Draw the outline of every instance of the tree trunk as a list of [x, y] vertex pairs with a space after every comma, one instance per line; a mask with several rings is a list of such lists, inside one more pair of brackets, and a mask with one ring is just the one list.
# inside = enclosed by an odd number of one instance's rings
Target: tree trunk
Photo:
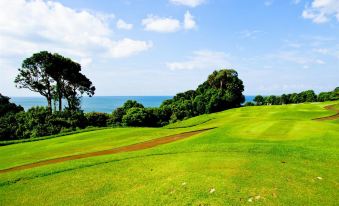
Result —
[[[62, 97], [59, 96], [59, 111], [62, 111]], [[59, 93], [59, 95], [60, 95], [60, 94]]]
[[68, 106], [69, 110], [71, 107], [71, 103], [70, 98], [66, 97], [65, 96]]
[[46, 97], [47, 99], [48, 105], [48, 109], [51, 114], [52, 112], [52, 101], [50, 97]]
[[61, 83], [60, 82], [56, 84], [59, 84], [57, 85], [57, 89], [58, 91], [57, 90], [58, 94], [59, 106], [59, 111], [62, 111], [62, 94], [61, 87]]
[[56, 109], [56, 100], [54, 98], [54, 111], [58, 111]]

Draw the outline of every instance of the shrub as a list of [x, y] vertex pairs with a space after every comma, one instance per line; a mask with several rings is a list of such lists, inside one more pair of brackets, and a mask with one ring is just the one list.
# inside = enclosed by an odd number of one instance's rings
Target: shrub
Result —
[[132, 108], [127, 111], [126, 115], [123, 116], [122, 121], [124, 125], [129, 126], [136, 126], [134, 127], [143, 126], [148, 126], [150, 118], [151, 118], [149, 112], [144, 108]]
[[107, 121], [109, 117], [108, 114], [104, 113], [96, 112], [92, 112], [90, 113], [86, 113], [85, 115], [89, 126], [102, 127], [106, 127], [107, 125]]
[[247, 102], [243, 105], [246, 106], [254, 106], [256, 105], [252, 102]]

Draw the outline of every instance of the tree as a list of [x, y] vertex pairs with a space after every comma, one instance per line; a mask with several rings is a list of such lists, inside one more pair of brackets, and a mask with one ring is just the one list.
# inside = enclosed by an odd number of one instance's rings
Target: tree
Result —
[[111, 116], [109, 120], [109, 124], [112, 125], [121, 125], [123, 122], [123, 117], [128, 111], [129, 110], [133, 108], [144, 108], [144, 106], [136, 101], [134, 100], [127, 100], [123, 105], [123, 106], [118, 108], [113, 111]]
[[16, 104], [9, 102], [10, 98], [6, 96], [3, 96], [0, 92], [0, 117], [3, 116], [8, 113], [17, 113], [23, 111], [24, 111], [23, 107], [19, 106], [21, 105], [17, 106]]
[[126, 113], [129, 109], [134, 108], [144, 108], [144, 106], [140, 103], [136, 102], [138, 101], [132, 100], [127, 100], [123, 105], [122, 107], [124, 111], [125, 109]]
[[322, 92], [320, 93], [319, 94], [317, 100], [320, 102], [329, 101], [331, 96], [331, 92]]
[[85, 75], [81, 73], [81, 65], [75, 62], [68, 58], [66, 58], [58, 54], [53, 54], [54, 58], [53, 66], [48, 71], [50, 75], [54, 78], [57, 83], [56, 88], [59, 101], [59, 111], [63, 110], [62, 109], [62, 98], [65, 97], [68, 103], [68, 108], [75, 111], [80, 109], [80, 98], [84, 93], [91, 97], [94, 95], [95, 89], [91, 82]]
[[19, 126], [15, 117], [15, 114], [11, 113], [8, 113], [10, 114], [4, 116], [0, 116], [0, 140], [12, 140], [17, 138], [16, 132], [17, 132]]
[[256, 105], [252, 102], [247, 102], [243, 105], [246, 107], [247, 106], [254, 106]]
[[259, 106], [264, 104], [264, 100], [263, 96], [259, 95], [255, 96], [256, 97], [252, 100], [257, 103], [255, 104]]
[[197, 96], [196, 96], [193, 102], [194, 112], [195, 110], [195, 115], [205, 114], [206, 112], [206, 105], [205, 105], [207, 101], [206, 100], [203, 95], [199, 95]]
[[207, 82], [212, 87], [222, 92], [218, 93], [223, 96], [223, 99], [227, 102], [225, 105], [226, 107], [221, 109], [227, 109], [235, 107], [239, 107], [245, 100], [245, 99], [242, 93], [244, 90], [243, 81], [238, 78], [238, 74], [235, 70], [229, 69], [223, 69], [218, 71], [214, 71], [211, 75], [209, 75]]
[[330, 100], [338, 100], [339, 98], [339, 87], [336, 87], [333, 91], [332, 93], [331, 91], [332, 94], [330, 98], [332, 99]]
[[109, 124], [112, 125], [122, 125], [122, 119], [125, 114], [126, 114], [125, 110], [122, 108], [120, 107], [118, 108], [113, 111], [109, 120]]
[[309, 102], [315, 102], [317, 99], [317, 97], [313, 90], [306, 90], [308, 91], [304, 91], [298, 94], [298, 103]]
[[95, 91], [95, 87], [93, 86], [91, 81], [84, 75], [80, 73], [72, 73], [68, 75], [64, 85], [64, 95], [68, 103], [69, 110], [70, 109], [75, 111], [80, 109], [80, 103], [81, 97], [84, 93], [88, 95], [89, 97], [93, 96]]
[[272, 95], [268, 96], [265, 98], [265, 104], [268, 105], [274, 105], [276, 101], [276, 96]]
[[166, 122], [173, 122], [198, 115], [207, 113], [218, 112], [223, 110], [241, 106], [245, 99], [242, 93], [244, 90], [243, 82], [238, 77], [238, 73], [234, 70], [223, 69], [218, 71], [214, 71], [205, 82], [198, 86], [197, 90], [191, 90], [177, 94], [171, 99], [164, 101], [160, 107], [161, 121]]
[[289, 101], [291, 103], [299, 103], [298, 93], [297, 95], [297, 93], [294, 93], [290, 94], [289, 98], [290, 96]]
[[80, 98], [85, 92], [89, 97], [94, 95], [95, 88], [87, 77], [81, 73], [81, 65], [56, 53], [52, 54], [46, 51], [41, 51], [43, 52], [36, 53], [31, 57], [24, 60], [21, 69], [19, 69], [19, 73], [15, 80], [17, 87], [22, 88], [27, 88], [34, 92], [38, 92], [47, 99], [49, 111], [52, 111], [51, 103], [53, 98], [54, 101], [58, 100], [59, 110], [60, 112], [62, 109], [62, 98], [67, 98], [69, 110], [80, 110]]
[[33, 56], [24, 60], [22, 64], [22, 68], [18, 69], [19, 73], [16, 77], [14, 82], [18, 88], [26, 88], [34, 92], [38, 92], [39, 93], [46, 98], [48, 105], [48, 109], [51, 113], [52, 109], [51, 105], [52, 97], [52, 85], [54, 81], [46, 71], [49, 66], [50, 68], [52, 61], [52, 54], [46, 51], [43, 51], [32, 55]]
[[87, 119], [89, 127], [90, 126], [102, 127], [106, 127], [107, 125], [107, 121], [109, 117], [108, 116], [106, 113], [94, 112], [90, 112], [92, 113], [86, 113], [85, 116]]
[[126, 115], [124, 115], [122, 120], [125, 125], [128, 126], [137, 126], [135, 127], [142, 126], [147, 126], [147, 124], [146, 124], [149, 118], [149, 114], [145, 108], [141, 108], [133, 107], [127, 111]]
[[288, 95], [284, 94], [282, 95], [281, 96], [281, 104], [288, 104], [289, 103], [289, 99]]

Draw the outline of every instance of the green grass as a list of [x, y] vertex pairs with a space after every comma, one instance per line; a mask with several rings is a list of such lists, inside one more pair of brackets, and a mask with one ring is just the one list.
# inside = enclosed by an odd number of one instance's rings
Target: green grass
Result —
[[31, 142], [44, 140], [53, 138], [58, 137], [74, 134], [75, 134], [92, 131], [101, 130], [105, 128], [99, 127], [88, 127], [84, 129], [79, 129], [74, 131], [62, 132], [58, 134], [48, 136], [38, 137], [34, 137], [26, 139], [10, 140], [8, 140], [0, 141], [0, 146], [10, 145], [13, 144], [17, 144], [27, 142]]
[[[3, 174], [0, 174], [0, 205], [337, 205], [339, 174], [339, 121], [315, 121], [310, 119], [322, 116], [330, 115], [334, 113], [323, 109], [325, 105], [333, 104], [333, 101], [324, 103], [276, 106], [245, 107], [197, 117], [168, 126], [160, 129], [142, 128], [109, 129], [65, 136], [36, 142], [32, 142], [0, 147], [0, 167], [4, 168], [50, 158], [126, 145], [184, 131], [213, 127], [217, 128], [183, 140], [145, 150], [83, 159]], [[215, 192], [209, 193], [214, 188]]]

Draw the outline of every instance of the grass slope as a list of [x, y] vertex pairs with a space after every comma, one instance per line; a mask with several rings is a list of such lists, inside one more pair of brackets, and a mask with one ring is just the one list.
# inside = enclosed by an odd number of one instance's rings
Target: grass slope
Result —
[[45, 159], [130, 144], [166, 135], [192, 130], [213, 127], [217, 128], [186, 139], [147, 150], [76, 160], [32, 169], [0, 174], [0, 205], [204, 205], [337, 205], [339, 170], [339, 124], [337, 120], [320, 122], [311, 119], [336, 113], [322, 108], [329, 103], [252, 107], [240, 108], [213, 114], [201, 116], [177, 123], [161, 129], [140, 128], [112, 129], [89, 132], [40, 141], [0, 147], [0, 169]]

